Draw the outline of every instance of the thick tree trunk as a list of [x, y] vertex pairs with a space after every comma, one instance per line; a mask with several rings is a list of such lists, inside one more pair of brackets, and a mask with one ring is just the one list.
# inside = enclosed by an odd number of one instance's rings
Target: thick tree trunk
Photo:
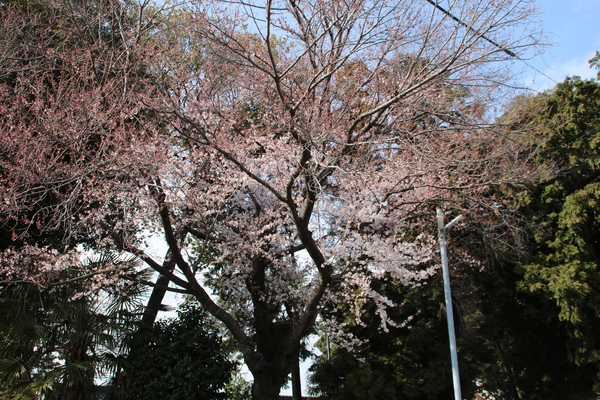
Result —
[[[140, 330], [147, 330], [152, 328], [156, 320], [158, 313], [162, 306], [162, 303], [166, 294], [169, 282], [169, 279], [163, 275], [160, 275], [156, 281], [156, 285], [153, 289], [146, 305], [145, 310], [140, 325]], [[174, 263], [168, 266], [169, 271], [172, 272], [174, 268]]]
[[269, 358], [265, 360], [264, 355], [256, 358], [254, 363], [247, 363], [249, 368], [252, 373], [254, 380], [252, 388], [252, 396], [253, 400], [274, 400], [279, 399], [279, 394], [282, 387], [285, 383], [293, 367], [294, 362], [297, 358], [297, 352], [287, 353], [289, 352], [278, 352], [276, 353], [271, 353]]
[[301, 385], [300, 364], [300, 360], [298, 356], [294, 361], [292, 369], [292, 400], [302, 400]]
[[283, 379], [279, 379], [276, 375], [280, 374], [273, 374], [268, 372], [270, 371], [266, 371], [258, 374], [253, 374], [254, 380], [252, 387], [252, 400], [278, 400], [281, 387], [283, 383]]

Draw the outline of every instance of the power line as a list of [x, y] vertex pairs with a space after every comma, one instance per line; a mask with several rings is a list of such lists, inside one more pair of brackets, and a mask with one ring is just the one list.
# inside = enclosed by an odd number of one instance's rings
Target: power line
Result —
[[444, 8], [436, 1], [430, 0], [425, 0], [446, 15], [479, 37], [485, 40], [504, 52], [508, 55], [522, 62], [529, 67], [533, 69], [558, 85], [558, 82], [538, 69], [519, 57], [515, 53], [499, 44], [478, 31]]
[[446, 15], [454, 20], [474, 33], [481, 38], [487, 41], [495, 46], [510, 56], [516, 58], [518, 58], [515, 53], [503, 47], [494, 41], [465, 23], [461, 20], [432, 0], [425, 0], [435, 7], [441, 11]]

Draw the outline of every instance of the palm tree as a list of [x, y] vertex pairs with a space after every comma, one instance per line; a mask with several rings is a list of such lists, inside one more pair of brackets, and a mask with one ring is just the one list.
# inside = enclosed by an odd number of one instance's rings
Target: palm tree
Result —
[[64, 284], [50, 284], [51, 288], [43, 290], [32, 284], [24, 283], [10, 285], [2, 291], [0, 299], [0, 388], [4, 394], [0, 399], [30, 399], [85, 400], [98, 398], [98, 382], [122, 368], [121, 364], [127, 351], [128, 338], [135, 329], [143, 310], [143, 297], [146, 286], [136, 283], [125, 285], [106, 285], [91, 291], [94, 276], [91, 272], [106, 268], [138, 278], [147, 272], [139, 270], [137, 263], [130, 259], [122, 259], [119, 254], [107, 253], [100, 255], [66, 271], [60, 279]]

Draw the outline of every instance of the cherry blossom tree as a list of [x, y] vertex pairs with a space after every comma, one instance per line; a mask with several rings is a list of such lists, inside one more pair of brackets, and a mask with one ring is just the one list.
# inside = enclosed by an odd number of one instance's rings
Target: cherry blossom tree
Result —
[[[2, 65], [3, 83], [0, 89], [2, 204], [0, 214], [15, 243], [42, 232], [61, 231], [63, 244], [83, 242], [92, 249], [109, 247], [133, 254], [160, 274], [171, 290], [191, 294], [231, 332], [254, 379], [253, 398], [275, 399], [297, 357], [302, 341], [314, 328], [322, 304], [353, 303], [358, 313], [366, 298], [373, 296], [385, 330], [385, 310], [392, 301], [369, 290], [370, 280], [388, 274], [410, 286], [436, 271], [416, 267], [431, 260], [435, 252], [433, 237], [419, 233], [418, 217], [447, 202], [463, 208], [495, 208], [481, 200], [489, 186], [521, 181], [529, 173], [510, 135], [486, 123], [509, 80], [509, 62], [526, 55], [538, 44], [531, 18], [535, 10], [529, 1], [486, 2], [482, 1], [270, 1], [256, 3], [224, 1], [191, 2], [172, 10], [151, 8], [143, 2], [129, 9], [114, 7], [83, 25], [76, 3], [57, 14], [59, 42], [69, 46], [43, 42], [35, 55], [18, 39], [4, 51]], [[43, 286], [41, 271], [61, 269], [62, 252], [29, 245], [8, 247], [3, 253], [2, 279], [36, 280]], [[3, 38], [19, 24], [33, 31], [50, 27], [34, 16], [19, 19], [17, 11], [9, 11], [14, 18], [2, 18]], [[164, 262], [155, 259], [143, 247], [143, 233], [158, 232], [169, 246]], [[113, 43], [103, 39], [82, 41], [95, 25], [108, 30]], [[98, 281], [124, 278], [117, 269], [98, 271]], [[321, 321], [334, 335], [336, 327]], [[39, 261], [23, 264], [26, 256]]]

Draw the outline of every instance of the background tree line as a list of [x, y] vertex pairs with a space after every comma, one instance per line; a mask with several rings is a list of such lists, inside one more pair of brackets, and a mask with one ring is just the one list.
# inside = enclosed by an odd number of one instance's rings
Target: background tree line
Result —
[[[501, 218], [504, 209], [516, 210], [524, 219], [508, 228], [518, 230], [518, 235], [509, 234], [503, 226], [492, 238], [482, 236], [474, 226], [452, 228], [451, 237], [453, 298], [458, 311], [457, 322], [462, 388], [466, 397], [471, 399], [476, 392], [497, 399], [595, 399], [599, 390], [598, 333], [595, 327], [598, 321], [599, 265], [599, 201], [600, 86], [596, 80], [585, 81], [573, 76], [542, 94], [516, 97], [511, 103], [508, 111], [497, 122], [526, 133], [523, 137], [543, 174], [525, 186], [508, 186], [501, 189], [510, 192], [512, 201], [499, 205], [489, 219]], [[383, 332], [377, 329], [377, 318], [370, 307], [363, 325], [354, 327], [357, 336], [369, 340], [354, 355], [335, 345], [328, 358], [323, 338], [320, 343], [322, 355], [312, 369], [313, 388], [327, 398], [438, 399], [451, 397], [452, 391], [441, 277], [433, 276], [423, 286], [408, 289], [392, 282], [373, 289], [404, 300], [393, 312], [396, 321], [409, 320], [410, 330], [405, 327]], [[350, 316], [341, 309], [336, 311], [338, 320], [343, 321]], [[477, 263], [468, 262], [473, 256]]]

